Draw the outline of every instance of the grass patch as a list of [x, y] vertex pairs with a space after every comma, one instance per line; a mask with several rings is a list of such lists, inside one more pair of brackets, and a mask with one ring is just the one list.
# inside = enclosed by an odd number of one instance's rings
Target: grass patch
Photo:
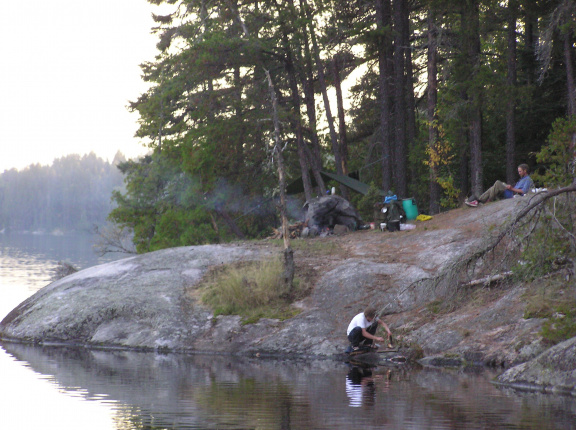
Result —
[[292, 302], [303, 297], [308, 290], [305, 282], [298, 278], [295, 279], [292, 288], [287, 288], [282, 281], [283, 264], [279, 257], [265, 261], [247, 262], [221, 266], [211, 271], [203, 287], [202, 302], [212, 308], [215, 316], [220, 315], [241, 315], [244, 324], [257, 322], [261, 318], [271, 318], [283, 320], [297, 315], [300, 311], [291, 306]]
[[433, 314], [437, 315], [441, 313], [446, 310], [445, 309], [443, 305], [443, 301], [441, 300], [435, 300], [431, 302], [429, 302], [426, 306], [427, 310]]
[[535, 318], [548, 318], [557, 312], [558, 308], [563, 306], [563, 304], [571, 302], [576, 292], [574, 287], [569, 285], [560, 273], [554, 276], [540, 279], [529, 284], [527, 289], [522, 298], [526, 303], [526, 308], [524, 314], [524, 319]]
[[576, 301], [572, 300], [573, 301], [561, 304], [554, 309], [554, 313], [544, 324], [540, 333], [546, 343], [556, 344], [576, 336]]
[[556, 274], [545, 278], [541, 278], [529, 285], [526, 292], [522, 297], [526, 302], [526, 308], [524, 314], [524, 318], [547, 318], [540, 332], [544, 342], [551, 344], [555, 344], [576, 336], [576, 301], [574, 298], [576, 294], [576, 287], [568, 282], [560, 272]]

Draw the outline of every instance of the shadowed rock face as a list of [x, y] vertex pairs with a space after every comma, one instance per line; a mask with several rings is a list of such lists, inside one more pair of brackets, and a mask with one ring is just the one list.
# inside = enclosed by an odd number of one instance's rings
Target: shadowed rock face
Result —
[[369, 304], [377, 305], [395, 335], [403, 335], [405, 342], [419, 345], [426, 356], [447, 355], [463, 362], [502, 364], [507, 366], [533, 359], [545, 349], [536, 339], [542, 320], [523, 318], [522, 286], [511, 286], [491, 302], [471, 304], [448, 314], [430, 316], [426, 305], [445, 296], [446, 290], [458, 285], [437, 286], [431, 279], [474, 250], [514, 212], [524, 207], [525, 199], [513, 199], [483, 206], [475, 209], [463, 208], [436, 216], [432, 221], [416, 224], [416, 230], [388, 233], [373, 230], [310, 240], [335, 245], [330, 255], [316, 256], [295, 250], [295, 263], [317, 274], [310, 296], [297, 304], [302, 313], [286, 321], [263, 319], [257, 323], [244, 325], [238, 316], [213, 316], [212, 311], [198, 302], [195, 292], [202, 277], [211, 266], [245, 260], [256, 260], [280, 253], [278, 249], [261, 242], [236, 245], [212, 245], [169, 249], [133, 257], [84, 270], [50, 284], [15, 308], [0, 324], [0, 338], [37, 343], [66, 343], [90, 346], [181, 351], [204, 351], [234, 354], [309, 354], [325, 356], [341, 353], [346, 346], [345, 332], [350, 319]]

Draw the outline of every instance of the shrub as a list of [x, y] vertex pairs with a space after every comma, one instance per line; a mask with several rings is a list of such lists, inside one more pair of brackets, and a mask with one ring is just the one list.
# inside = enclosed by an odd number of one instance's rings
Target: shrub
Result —
[[70, 263], [63, 261], [59, 261], [57, 267], [53, 270], [53, 274], [50, 280], [55, 281], [61, 279], [74, 273], [78, 272], [78, 269]]
[[[272, 318], [285, 319], [295, 315], [295, 310], [290, 307], [291, 299], [299, 296], [285, 285], [282, 278], [283, 264], [279, 257], [270, 260], [246, 263], [238, 265], [225, 266], [213, 273], [206, 286], [206, 290], [202, 296], [202, 302], [213, 308], [215, 316], [220, 315], [239, 315], [243, 317], [244, 323], [256, 322], [259, 318]], [[293, 288], [298, 289], [300, 283], [296, 281]]]
[[524, 318], [550, 318], [556, 311], [556, 309], [572, 297], [576, 291], [573, 286], [568, 285], [564, 276], [560, 272], [556, 274], [535, 280], [526, 284], [526, 289], [522, 296], [523, 301], [527, 304], [524, 313]]
[[362, 219], [366, 222], [374, 221], [374, 205], [379, 202], [383, 202], [383, 198], [380, 194], [380, 191], [374, 183], [371, 183], [367, 194], [358, 201], [356, 209], [357, 209]]

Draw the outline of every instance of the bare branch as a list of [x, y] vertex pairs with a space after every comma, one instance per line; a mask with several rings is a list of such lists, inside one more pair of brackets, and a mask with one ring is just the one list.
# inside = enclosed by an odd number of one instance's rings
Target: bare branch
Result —
[[97, 226], [94, 227], [94, 231], [97, 236], [96, 243], [94, 244], [94, 248], [99, 255], [102, 256], [108, 253], [115, 253], [136, 254], [137, 252], [132, 240], [133, 236], [133, 232], [128, 228], [119, 226], [115, 224], [109, 224], [101, 228]]

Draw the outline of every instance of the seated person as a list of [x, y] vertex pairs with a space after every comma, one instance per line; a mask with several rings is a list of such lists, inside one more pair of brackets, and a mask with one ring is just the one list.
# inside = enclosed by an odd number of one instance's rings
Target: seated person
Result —
[[373, 341], [378, 341], [383, 342], [384, 338], [375, 335], [379, 324], [381, 325], [387, 333], [388, 343], [388, 347], [392, 349], [392, 344], [390, 343], [391, 335], [389, 327], [381, 320], [376, 315], [376, 309], [372, 307], [368, 307], [365, 311], [356, 315], [349, 324], [347, 331], [347, 335], [353, 350], [359, 350], [360, 345], [369, 346], [377, 348], [379, 346], [373, 343]]
[[516, 195], [522, 196], [535, 186], [529, 175], [529, 166], [526, 164], [520, 164], [518, 167], [518, 173], [521, 179], [513, 186], [510, 185], [498, 180], [486, 191], [479, 198], [471, 197], [465, 201], [465, 204], [471, 207], [477, 207], [479, 203], [484, 203], [495, 200], [512, 198]]

